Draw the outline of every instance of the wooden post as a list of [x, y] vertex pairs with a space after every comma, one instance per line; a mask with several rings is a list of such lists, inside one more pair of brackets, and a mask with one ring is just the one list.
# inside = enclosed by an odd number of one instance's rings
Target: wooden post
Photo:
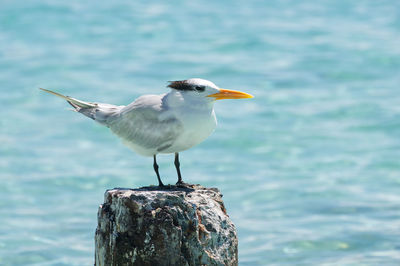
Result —
[[98, 225], [95, 237], [95, 266], [122, 265], [238, 265], [238, 241], [235, 227], [226, 212], [220, 191], [215, 188], [207, 188], [197, 185], [191, 185], [184, 188], [173, 186], [168, 186], [164, 188], [154, 187], [147, 187], [136, 189], [114, 189], [106, 191], [104, 204], [100, 206], [98, 213]]

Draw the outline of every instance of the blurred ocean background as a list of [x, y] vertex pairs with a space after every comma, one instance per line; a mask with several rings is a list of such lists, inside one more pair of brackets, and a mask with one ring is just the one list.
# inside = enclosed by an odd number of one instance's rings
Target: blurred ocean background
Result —
[[[167, 81], [199, 77], [211, 80], [222, 88], [240, 90], [256, 95], [254, 99], [218, 101], [215, 106], [219, 124], [216, 131], [202, 144], [180, 154], [184, 181], [219, 188], [223, 194], [227, 210], [238, 229], [240, 265], [400, 265], [400, 2], [387, 0], [259, 1], [168, 1], [164, 3], [151, 1], [21, 1], [1, 0], [0, 14], [0, 265], [92, 265], [94, 260], [94, 236], [97, 210], [106, 189], [117, 187], [138, 187], [157, 183], [152, 167], [152, 159], [137, 155], [126, 147], [106, 128], [79, 114], [68, 111], [71, 107], [63, 101], [39, 91], [39, 87], [55, 90], [79, 99], [126, 105], [142, 94], [166, 92]], [[165, 183], [177, 182], [172, 155], [159, 157], [160, 171]]]

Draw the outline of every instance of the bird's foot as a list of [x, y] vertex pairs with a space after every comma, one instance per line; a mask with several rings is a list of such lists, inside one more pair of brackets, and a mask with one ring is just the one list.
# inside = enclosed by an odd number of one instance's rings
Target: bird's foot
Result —
[[186, 188], [190, 186], [191, 185], [182, 181], [178, 181], [176, 184], [177, 188], [178, 187]]
[[161, 187], [165, 187], [165, 185], [160, 181], [158, 186]]

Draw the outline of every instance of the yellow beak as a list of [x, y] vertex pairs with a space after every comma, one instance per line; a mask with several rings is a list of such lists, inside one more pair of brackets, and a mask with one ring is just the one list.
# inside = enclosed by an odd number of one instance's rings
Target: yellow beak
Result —
[[243, 92], [231, 90], [223, 89], [219, 89], [221, 90], [217, 93], [206, 96], [209, 97], [213, 97], [216, 99], [214, 100], [231, 99], [236, 99], [247, 98], [251, 98], [255, 97], [251, 95]]

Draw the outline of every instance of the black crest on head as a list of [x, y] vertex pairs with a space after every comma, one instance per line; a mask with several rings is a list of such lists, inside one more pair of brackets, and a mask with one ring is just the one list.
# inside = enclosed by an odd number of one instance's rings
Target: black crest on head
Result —
[[190, 84], [187, 80], [183, 80], [179, 81], [170, 81], [168, 87], [176, 90], [185, 91], [193, 91], [202, 92], [206, 89], [205, 88], [204, 86]]
[[169, 85], [167, 86], [170, 88], [183, 91], [194, 90], [193, 86], [186, 81], [188, 80], [183, 80], [179, 81], [170, 81]]

